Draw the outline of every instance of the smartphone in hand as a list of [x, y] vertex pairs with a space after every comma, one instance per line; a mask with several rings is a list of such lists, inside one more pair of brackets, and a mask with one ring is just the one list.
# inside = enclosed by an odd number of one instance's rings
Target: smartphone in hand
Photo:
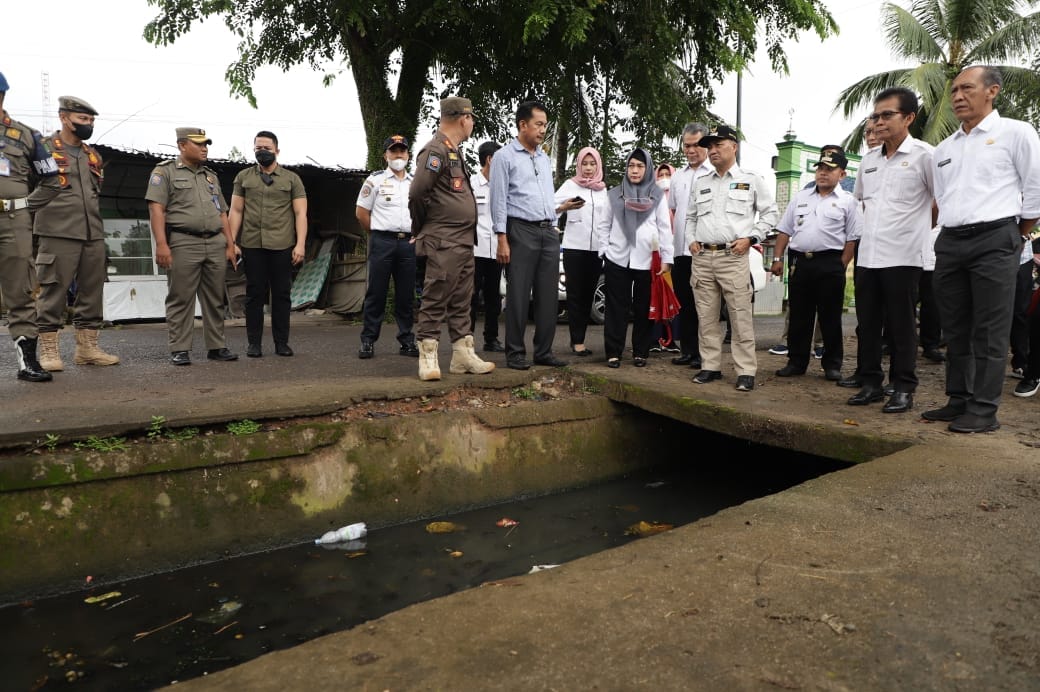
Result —
[[579, 206], [583, 206], [585, 203], [585, 199], [579, 196], [572, 197], [569, 201], [578, 205]]

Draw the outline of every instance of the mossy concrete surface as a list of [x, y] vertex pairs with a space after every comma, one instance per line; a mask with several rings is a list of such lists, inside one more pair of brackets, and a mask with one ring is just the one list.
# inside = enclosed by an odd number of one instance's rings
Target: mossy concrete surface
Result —
[[595, 397], [523, 403], [480, 412], [454, 411], [296, 426], [245, 436], [209, 435], [185, 442], [137, 443], [124, 452], [30, 456], [6, 460], [0, 479], [0, 526], [0, 593], [4, 602], [80, 584], [88, 574], [96, 580], [114, 579], [309, 540], [329, 529], [360, 520], [377, 526], [589, 484], [655, 463], [655, 452], [644, 441], [650, 436], [674, 436], [682, 425]]

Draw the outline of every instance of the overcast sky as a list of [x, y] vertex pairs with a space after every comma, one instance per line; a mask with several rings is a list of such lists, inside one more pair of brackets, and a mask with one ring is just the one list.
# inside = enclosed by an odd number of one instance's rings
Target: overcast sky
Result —
[[[154, 47], [144, 41], [141, 30], [156, 12], [143, 0], [122, 0], [118, 12], [87, 11], [82, 0], [49, 0], [47, 16], [74, 18], [75, 32], [61, 34], [61, 45], [44, 29], [6, 32], [0, 48], [0, 68], [11, 85], [4, 105], [12, 116], [38, 128], [57, 128], [57, 97], [69, 94], [88, 100], [100, 113], [92, 142], [161, 153], [175, 153], [174, 127], [191, 125], [205, 128], [214, 141], [209, 154], [225, 158], [233, 146], [249, 153], [253, 134], [263, 128], [278, 134], [284, 163], [315, 161], [323, 166], [365, 167], [365, 139], [355, 88], [348, 70], [329, 88], [322, 87], [322, 74], [301, 66], [285, 73], [271, 66], [260, 69], [254, 86], [259, 105], [255, 111], [243, 100], [230, 98], [224, 76], [225, 68], [235, 58], [237, 41], [219, 20], [197, 27], [171, 47]], [[791, 74], [785, 78], [772, 73], [766, 60], [759, 61], [743, 81], [743, 165], [765, 172], [790, 122], [801, 141], [819, 145], [842, 140], [854, 124], [831, 112], [840, 90], [864, 76], [897, 66], [882, 42], [879, 13], [882, 0], [831, 0], [827, 4], [842, 29], [840, 35], [823, 42], [810, 33], [788, 46]], [[736, 76], [719, 86], [713, 111], [733, 123], [736, 112]], [[49, 108], [45, 108], [43, 74], [49, 79]]]

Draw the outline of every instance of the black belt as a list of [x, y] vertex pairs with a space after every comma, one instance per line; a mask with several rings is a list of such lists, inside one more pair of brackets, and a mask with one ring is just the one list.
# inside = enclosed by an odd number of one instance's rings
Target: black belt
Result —
[[1016, 217], [1010, 216], [992, 221], [969, 224], [958, 226], [943, 226], [942, 231], [951, 233], [957, 235], [971, 235], [996, 229], [1001, 227], [1010, 223], [1017, 223]]
[[542, 228], [551, 228], [556, 224], [551, 220], [539, 220], [533, 221], [524, 219], [517, 217], [507, 217], [507, 222], [510, 221], [518, 223], [521, 223]]
[[843, 251], [841, 250], [832, 249], [817, 251], [812, 251], [802, 252], [789, 249], [789, 254], [794, 257], [809, 259], [820, 257], [837, 255], [841, 255]]
[[195, 237], [206, 238], [211, 238], [222, 233], [222, 230], [210, 231], [200, 231], [178, 227], [173, 227], [167, 226], [167, 231], [173, 233], [179, 233]]
[[394, 236], [399, 240], [406, 239], [411, 237], [411, 232], [401, 232], [389, 231], [377, 229], [372, 229], [372, 233], [385, 233]]
[[701, 250], [716, 251], [731, 250], [729, 244], [715, 244], [701, 243]]

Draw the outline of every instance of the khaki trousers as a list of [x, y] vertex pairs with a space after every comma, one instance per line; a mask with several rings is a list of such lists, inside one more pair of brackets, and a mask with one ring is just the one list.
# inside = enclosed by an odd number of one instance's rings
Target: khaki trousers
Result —
[[752, 303], [753, 289], [751, 283], [748, 255], [736, 256], [725, 250], [712, 251], [704, 250], [698, 255], [693, 256], [691, 284], [695, 298], [699, 320], [698, 328], [699, 346], [703, 369], [720, 371], [723, 340], [723, 331], [719, 318], [722, 297], [726, 300], [732, 332], [731, 352], [737, 376], [756, 375], [757, 369], [753, 323]]
[[0, 292], [7, 315], [10, 335], [14, 340], [23, 337], [34, 338], [38, 336], [34, 295], [37, 284], [35, 268], [32, 257], [32, 222], [28, 210], [22, 210], [0, 214]]
[[192, 346], [194, 311], [196, 295], [201, 307], [205, 347], [209, 350], [225, 347], [223, 306], [225, 293], [226, 251], [226, 238], [222, 233], [207, 239], [180, 233], [170, 233], [169, 242], [173, 259], [171, 268], [167, 270], [168, 290], [166, 309], [170, 351], [190, 351]]
[[442, 326], [446, 323], [449, 337], [452, 343], [472, 333], [470, 310], [473, 290], [474, 259], [472, 246], [447, 245], [443, 247], [434, 247], [435, 242], [427, 239], [425, 247], [427, 261], [424, 288], [417, 323], [417, 339], [432, 339], [439, 340]]
[[105, 242], [102, 238], [90, 241], [40, 236], [35, 268], [41, 288], [37, 301], [39, 331], [48, 332], [60, 330], [64, 323], [68, 289], [75, 280], [77, 286], [74, 309], [74, 326], [78, 329], [100, 329], [103, 321], [103, 292], [106, 275], [106, 257]]

